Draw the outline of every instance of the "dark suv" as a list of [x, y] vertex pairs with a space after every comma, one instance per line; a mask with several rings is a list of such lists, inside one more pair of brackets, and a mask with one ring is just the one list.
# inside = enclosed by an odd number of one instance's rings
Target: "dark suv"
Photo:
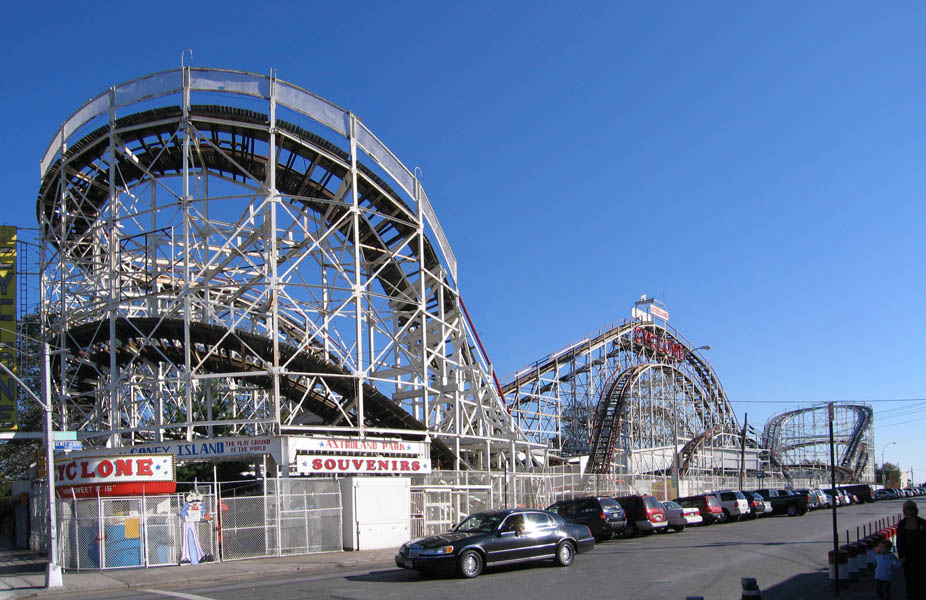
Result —
[[568, 500], [561, 500], [548, 507], [547, 511], [558, 514], [570, 523], [581, 524], [588, 526], [597, 542], [606, 540], [623, 531], [626, 524], [626, 518], [624, 510], [614, 498], [608, 497], [584, 497]]

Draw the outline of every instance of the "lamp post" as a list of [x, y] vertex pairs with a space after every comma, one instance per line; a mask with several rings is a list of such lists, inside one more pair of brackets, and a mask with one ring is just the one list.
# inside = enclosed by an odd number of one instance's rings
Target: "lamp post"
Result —
[[885, 445], [882, 450], [882, 472], [881, 483], [884, 487], [886, 483], [886, 474], [884, 457], [885, 451], [888, 446], [896, 444], [896, 441], [892, 441]]

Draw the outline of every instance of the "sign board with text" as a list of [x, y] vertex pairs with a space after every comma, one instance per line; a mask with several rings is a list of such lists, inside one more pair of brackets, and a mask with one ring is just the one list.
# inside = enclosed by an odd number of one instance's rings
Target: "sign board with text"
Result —
[[176, 489], [174, 456], [166, 454], [129, 455], [128, 454], [102, 456], [55, 460], [55, 484], [59, 497], [72, 497], [121, 496], [173, 493]]
[[[17, 232], [14, 226], [0, 226], [0, 360], [13, 373], [17, 372], [16, 347], [17, 317], [16, 313], [17, 295], [16, 273], [17, 251]], [[0, 430], [6, 431], [17, 430], [17, 407], [18, 391], [16, 381], [9, 375], [0, 372]]]

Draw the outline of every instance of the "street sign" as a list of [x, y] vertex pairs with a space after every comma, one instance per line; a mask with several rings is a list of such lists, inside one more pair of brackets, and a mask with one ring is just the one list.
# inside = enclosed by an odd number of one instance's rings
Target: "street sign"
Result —
[[83, 446], [81, 441], [76, 441], [66, 440], [60, 441], [56, 440], [54, 444], [54, 451], [63, 451], [68, 452], [76, 450], [82, 450]]
[[77, 431], [54, 431], [54, 441], [63, 441], [68, 440], [72, 441], [77, 440]]

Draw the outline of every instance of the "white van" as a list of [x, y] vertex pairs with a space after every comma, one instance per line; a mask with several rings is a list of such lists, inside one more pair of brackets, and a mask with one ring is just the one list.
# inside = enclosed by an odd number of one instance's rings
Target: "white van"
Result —
[[744, 519], [750, 512], [748, 501], [740, 491], [725, 490], [710, 492], [715, 496], [721, 504], [726, 520], [730, 522]]

